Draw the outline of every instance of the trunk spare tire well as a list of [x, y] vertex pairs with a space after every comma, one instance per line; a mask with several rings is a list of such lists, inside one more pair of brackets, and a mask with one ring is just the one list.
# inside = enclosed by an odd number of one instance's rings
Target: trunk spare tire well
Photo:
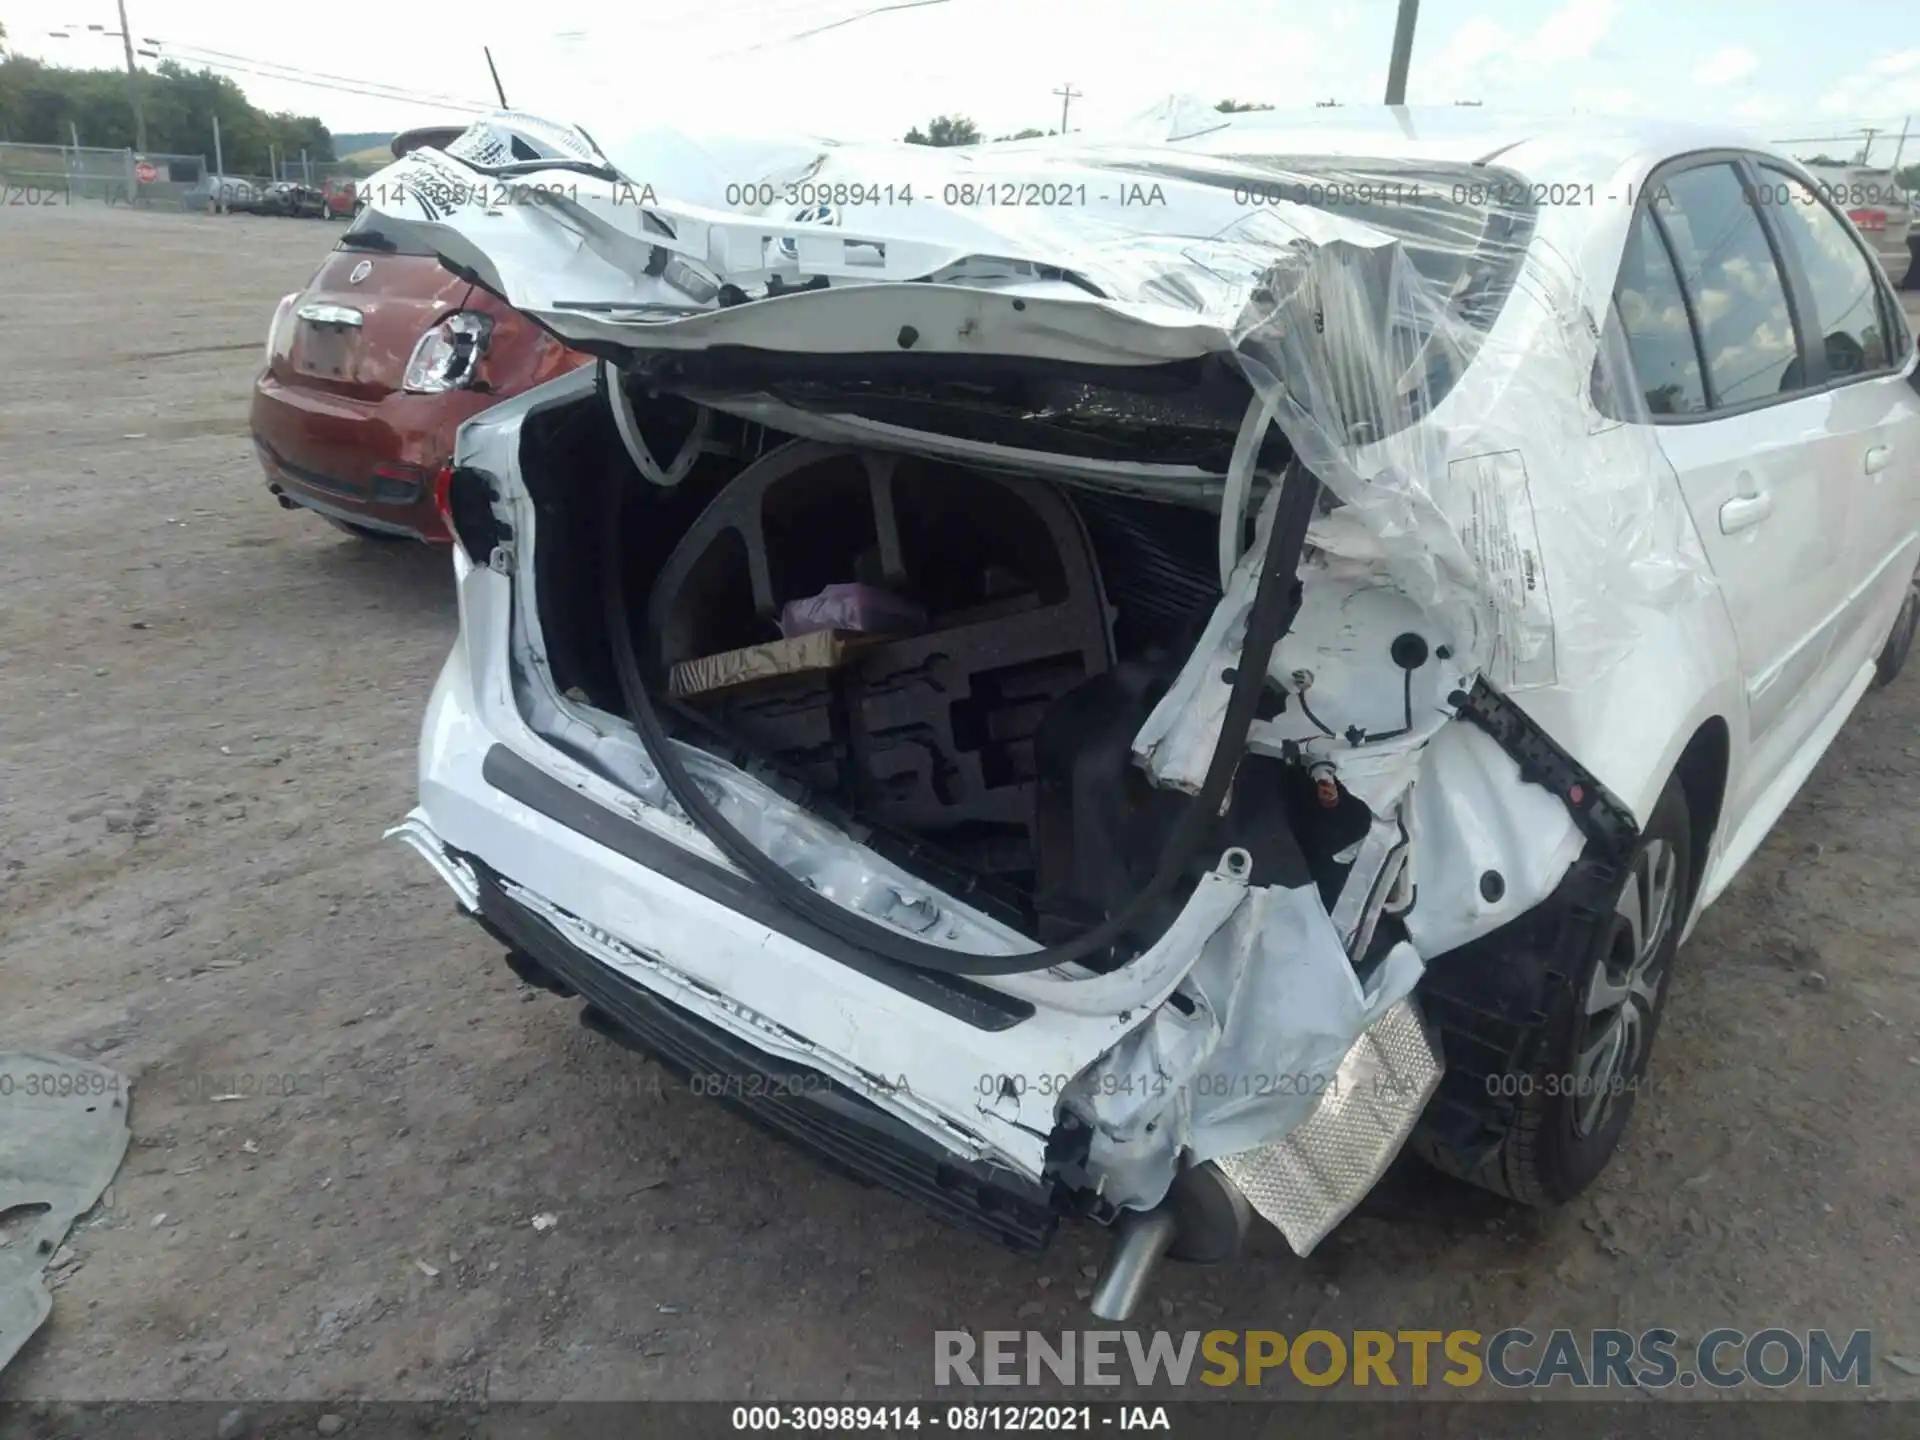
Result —
[[636, 486], [623, 466], [610, 470], [602, 497], [601, 580], [606, 629], [622, 699], [668, 790], [696, 824], [738, 865], [788, 907], [842, 940], [896, 961], [947, 974], [1017, 974], [1106, 957], [1121, 943], [1138, 944], [1137, 930], [1189, 873], [1189, 864], [1211, 832], [1241, 764], [1248, 732], [1263, 698], [1266, 668], [1275, 645], [1291, 624], [1302, 598], [1296, 572], [1321, 486], [1306, 468], [1293, 464], [1284, 477], [1274, 531], [1251, 610], [1241, 666], [1231, 692], [1218, 743], [1199, 794], [1185, 804], [1166, 839], [1157, 868], [1123, 908], [1071, 941], [1011, 956], [968, 953], [916, 939], [862, 916], [822, 895], [769, 859], [700, 792], [676, 758], [645, 680], [625, 591], [619, 541], [623, 511], [636, 491], [645, 497], [648, 487]]

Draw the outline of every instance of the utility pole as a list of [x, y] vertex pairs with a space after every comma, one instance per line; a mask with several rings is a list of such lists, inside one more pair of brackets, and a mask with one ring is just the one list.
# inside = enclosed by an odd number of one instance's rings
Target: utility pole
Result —
[[1903, 117], [1903, 123], [1890, 169], [1897, 175], [1900, 164], [1901, 157], [1908, 135], [1911, 117]]
[[1871, 147], [1875, 136], [1879, 131], [1877, 127], [1866, 127], [1864, 131], [1864, 138], [1859, 158], [1858, 163], [1864, 166], [1870, 162]]
[[1064, 136], [1068, 131], [1068, 119], [1070, 103], [1073, 98], [1082, 98], [1083, 92], [1076, 91], [1070, 81], [1061, 87], [1055, 89], [1050, 93], [1062, 97], [1062, 116], [1060, 133]]
[[1404, 105], [1408, 73], [1418, 8], [1418, 0], [1399, 0], [1398, 14], [1391, 53], [1385, 100], [1387, 105]]
[[224, 159], [222, 149], [222, 139], [218, 117], [215, 113], [211, 118], [215, 157], [215, 173], [210, 185], [210, 192], [213, 202], [214, 214], [223, 213], [225, 207], [226, 189], [224, 181]]
[[136, 149], [144, 155], [148, 147], [148, 138], [140, 90], [138, 73], [126, 10], [125, 0], [117, 0], [128, 80], [128, 92], [136, 127]]

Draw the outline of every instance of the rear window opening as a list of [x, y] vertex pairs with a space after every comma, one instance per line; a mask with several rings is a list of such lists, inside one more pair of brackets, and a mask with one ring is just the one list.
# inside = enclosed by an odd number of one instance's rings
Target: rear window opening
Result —
[[416, 241], [408, 239], [394, 228], [383, 226], [377, 212], [362, 206], [336, 244], [336, 249], [346, 251], [367, 251], [381, 254], [438, 257], [433, 249]]

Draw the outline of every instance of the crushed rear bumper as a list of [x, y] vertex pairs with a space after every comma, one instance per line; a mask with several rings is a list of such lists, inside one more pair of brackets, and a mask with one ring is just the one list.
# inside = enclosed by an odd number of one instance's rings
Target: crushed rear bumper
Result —
[[815, 1069], [781, 1060], [692, 1015], [578, 948], [558, 926], [515, 893], [518, 889], [475, 862], [479, 918], [484, 927], [519, 957], [585, 1000], [598, 1029], [663, 1063], [708, 1098], [716, 1099], [854, 1180], [892, 1190], [959, 1228], [981, 1232], [1019, 1251], [1040, 1250], [1050, 1241], [1059, 1216], [1052, 1187], [990, 1162], [973, 1162], [954, 1154], [868, 1101], [854, 1088]]

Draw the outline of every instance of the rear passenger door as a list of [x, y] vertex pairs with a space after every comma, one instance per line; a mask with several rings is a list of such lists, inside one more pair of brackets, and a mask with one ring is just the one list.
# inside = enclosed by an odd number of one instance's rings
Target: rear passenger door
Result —
[[1804, 742], [1840, 694], [1830, 662], [1836, 615], [1846, 606], [1850, 570], [1848, 548], [1858, 489], [1822, 473], [1821, 448], [1831, 401], [1813, 387], [1824, 382], [1824, 363], [1807, 349], [1801, 297], [1753, 200], [1752, 171], [1741, 156], [1724, 153], [1687, 159], [1655, 173], [1633, 224], [1615, 302], [1648, 414], [1676, 474], [1725, 598], [1735, 634], [1747, 706], [1749, 749], [1740, 792], [1728, 796], [1728, 818], [1737, 824], [1757, 794]]
[[1783, 254], [1805, 282], [1813, 333], [1826, 363], [1825, 400], [1819, 469], [1825, 486], [1850, 488], [1855, 497], [1848, 561], [1850, 591], [1833, 641], [1835, 668], [1856, 670], [1876, 653], [1910, 585], [1920, 536], [1920, 399], [1907, 381], [1914, 364], [1914, 343], [1902, 309], [1878, 262], [1828, 200], [1780, 165], [1762, 161], [1756, 193], [1769, 224], [1783, 239]]

